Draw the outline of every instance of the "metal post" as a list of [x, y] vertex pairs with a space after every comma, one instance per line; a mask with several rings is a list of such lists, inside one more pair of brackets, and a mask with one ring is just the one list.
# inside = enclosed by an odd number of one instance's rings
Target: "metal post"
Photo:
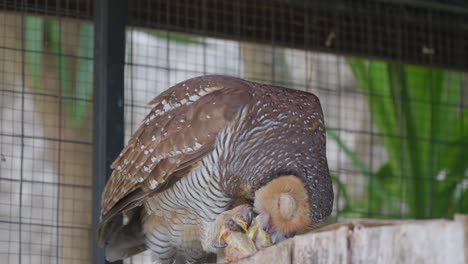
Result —
[[99, 221], [101, 195], [107, 180], [111, 174], [110, 164], [116, 158], [123, 147], [124, 133], [124, 71], [125, 49], [125, 33], [127, 1], [121, 0], [100, 0], [94, 2], [95, 32], [95, 50], [94, 57], [95, 61], [94, 74], [95, 91], [94, 96], [94, 113], [93, 190], [93, 210], [92, 263], [96, 264], [107, 263], [105, 259], [104, 250], [97, 245], [96, 236], [96, 231]]

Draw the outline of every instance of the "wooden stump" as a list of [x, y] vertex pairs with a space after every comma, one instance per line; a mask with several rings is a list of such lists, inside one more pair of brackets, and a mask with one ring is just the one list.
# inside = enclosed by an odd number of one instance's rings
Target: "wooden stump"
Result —
[[284, 242], [261, 251], [251, 257], [237, 262], [242, 264], [253, 263], [280, 263], [291, 264], [314, 263], [353, 263], [443, 263], [463, 264], [468, 262], [468, 215], [456, 215], [455, 221], [445, 220], [400, 221], [384, 220], [374, 220], [368, 219], [352, 220], [332, 225], [304, 235], [297, 236]]

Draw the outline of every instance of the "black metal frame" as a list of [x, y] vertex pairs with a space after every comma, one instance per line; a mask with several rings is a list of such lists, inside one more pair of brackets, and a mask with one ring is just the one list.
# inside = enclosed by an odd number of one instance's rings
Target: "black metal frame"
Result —
[[[364, 1], [346, 1], [340, 0], [318, 1], [259, 1], [241, 0], [237, 1], [201, 0], [188, 1], [184, 0], [165, 1], [161, 0], [141, 0], [129, 6], [129, 25], [140, 26], [177, 32], [188, 33], [267, 44], [275, 43], [276, 46], [319, 51], [355, 56], [362, 56], [406, 63], [463, 70], [468, 68], [468, 30], [460, 25], [468, 24], [468, 2], [461, 4], [439, 4], [435, 1], [390, 1], [386, 0]], [[449, 17], [454, 23], [449, 25], [436, 24], [432, 17]], [[433, 39], [427, 39], [427, 31], [431, 31]], [[212, 23], [204, 23], [201, 17], [205, 18]], [[388, 15], [381, 14], [381, 10], [387, 10]], [[390, 34], [383, 34], [385, 28]], [[381, 47], [387, 47], [384, 52]]]
[[[274, 0], [270, 1], [262, 0], [170, 0], [136, 0], [128, 2], [128, 25], [133, 26], [187, 33], [268, 44], [273, 41], [278, 46], [329, 52], [346, 55], [362, 56], [406, 63], [425, 65], [450, 69], [466, 70], [468, 66], [468, 23], [468, 1], [453, 0], [442, 3], [437, 0], [379, 0], [357, 1], [333, 0], [325, 1]], [[23, 10], [43, 14], [62, 15], [75, 18], [87, 19], [89, 13], [94, 11], [90, 0], [69, 0], [65, 1], [49, 0], [23, 0]], [[454, 22], [449, 25], [436, 24], [433, 17], [447, 17]], [[8, 0], [1, 8], [15, 11], [16, 0]], [[426, 39], [426, 31], [434, 32], [433, 39]], [[390, 29], [391, 34], [382, 34], [383, 29]], [[364, 25], [357, 28], [349, 28], [355, 24]], [[379, 10], [388, 10], [387, 15], [383, 15]], [[95, 15], [99, 17], [99, 11], [94, 10]], [[269, 30], [272, 28], [283, 29], [276, 31]], [[379, 47], [386, 47], [385, 52]]]
[[100, 0], [95, 2], [94, 8], [95, 12], [95, 76], [94, 81], [95, 85], [94, 102], [94, 132], [93, 183], [93, 210], [92, 263], [97, 264], [106, 263], [105, 258], [104, 250], [98, 246], [95, 238], [96, 230], [99, 222], [101, 194], [108, 179], [112, 172], [110, 165], [120, 152], [123, 147], [124, 135], [124, 74], [125, 52], [125, 33], [127, 1], [123, 0]]
[[[97, 245], [94, 235], [99, 221], [101, 194], [107, 180], [111, 173], [110, 165], [122, 149], [124, 141], [124, 75], [125, 53], [125, 25], [198, 34], [247, 41], [268, 43], [273, 42], [279, 46], [387, 59], [405, 63], [411, 63], [468, 70], [468, 18], [468, 2], [452, 0], [450, 5], [441, 4], [437, 1], [405, 0], [377, 0], [370, 4], [358, 6], [340, 5], [341, 0], [330, 0], [324, 4], [319, 1], [287, 1], [275, 0], [271, 1], [231, 0], [141, 0], [135, 1], [113, 0], [87, 0], [70, 0], [66, 1], [48, 0], [8, 0], [0, 5], [0, 9], [50, 15], [89, 19], [89, 14], [94, 12], [95, 32], [94, 154], [93, 175], [93, 210], [92, 263], [105, 263], [104, 250]], [[461, 26], [427, 24], [427, 16], [450, 16]], [[405, 36], [374, 34], [383, 28], [393, 28], [396, 24], [410, 33]], [[382, 17], [372, 12], [383, 7], [393, 9], [394, 16]], [[424, 39], [424, 30], [431, 30], [444, 39]], [[366, 26], [357, 30], [348, 27], [349, 21], [357, 21]], [[378, 46], [395, 47], [383, 53]], [[219, 23], [213, 26], [212, 21], [232, 21], [232, 23]], [[272, 33], [270, 28], [281, 28], [287, 29]], [[428, 44], [426, 52], [421, 52], [422, 44]], [[280, 20], [266, 19], [259, 19], [279, 16]], [[397, 50], [403, 50], [406, 54], [400, 54]], [[448, 51], [447, 53], [437, 52], [440, 50]], [[250, 12], [257, 15], [250, 17]], [[407, 5], [413, 8], [406, 10]], [[410, 17], [406, 11], [414, 15]], [[188, 8], [180, 9], [181, 5]]]

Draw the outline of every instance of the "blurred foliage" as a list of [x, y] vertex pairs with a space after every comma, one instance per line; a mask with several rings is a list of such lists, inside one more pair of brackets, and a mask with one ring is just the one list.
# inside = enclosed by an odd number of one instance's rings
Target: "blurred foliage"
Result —
[[149, 34], [154, 37], [159, 39], [163, 39], [171, 42], [188, 45], [203, 45], [203, 46], [207, 45], [204, 41], [200, 40], [198, 39], [200, 38], [186, 36], [179, 34], [173, 34], [169, 32], [150, 31]]
[[458, 212], [468, 212], [468, 154], [465, 148], [468, 143], [468, 110], [461, 107], [461, 74], [417, 66], [404, 65], [377, 61], [368, 61], [348, 57], [347, 61], [352, 70], [358, 86], [366, 98], [376, 132], [388, 155], [388, 161], [375, 171], [368, 168], [346, 145], [333, 130], [328, 130], [328, 134], [340, 147], [355, 167], [365, 178], [367, 187], [364, 200], [352, 201], [346, 196], [345, 211], [362, 213], [345, 214], [352, 217], [375, 216], [420, 218], [435, 217], [451, 217]]
[[[89, 106], [89, 102], [92, 98], [93, 93], [94, 41], [94, 25], [86, 23], [80, 23], [78, 31], [78, 41], [73, 48], [77, 50], [65, 50], [62, 37], [64, 33], [59, 21], [55, 19], [49, 19], [33, 16], [27, 16], [24, 23], [25, 27], [25, 34], [24, 38], [26, 50], [26, 62], [30, 75], [32, 88], [37, 92], [44, 84], [44, 80], [40, 78], [43, 74], [44, 60], [45, 54], [52, 54], [54, 57], [54, 64], [58, 71], [59, 87], [59, 95], [61, 96], [65, 117], [69, 120], [76, 126], [81, 126], [91, 108]], [[189, 45], [193, 44], [198, 45], [206, 45], [203, 41], [190, 37], [186, 37], [182, 35], [158, 32], [151, 32], [148, 34], [155, 38], [167, 40], [167, 41]]]
[[[377, 134], [388, 154], [388, 161], [378, 169], [374, 171], [366, 166], [356, 154], [352, 152], [334, 131], [329, 129], [327, 133], [340, 147], [359, 172], [364, 176], [367, 185], [365, 198], [361, 200], [352, 200], [338, 176], [331, 175], [345, 200], [344, 211], [349, 212], [347, 216], [356, 217], [385, 215], [385, 216], [421, 218], [428, 217], [450, 217], [456, 212], [468, 212], [468, 178], [467, 174], [468, 154], [464, 148], [468, 143], [468, 110], [460, 108], [461, 74], [428, 68], [352, 58], [346, 59], [351, 68], [359, 88], [366, 98]], [[59, 92], [62, 99], [65, 116], [77, 126], [81, 125], [90, 110], [87, 103], [92, 98], [93, 86], [94, 27], [90, 24], [83, 23], [79, 25], [78, 42], [75, 51], [69, 52], [64, 49], [61, 24], [58, 20], [27, 16], [25, 20], [25, 32], [26, 64], [30, 74], [32, 88], [37, 91], [44, 83], [42, 79], [44, 54], [52, 54], [59, 76]], [[207, 45], [202, 40], [163, 32], [148, 33], [155, 38], [188, 45]], [[288, 76], [289, 72], [281, 70], [284, 76]]]
[[44, 54], [48, 53], [54, 55], [54, 62], [58, 71], [59, 87], [59, 95], [61, 96], [65, 115], [68, 120], [71, 120], [74, 125], [80, 126], [84, 120], [90, 109], [88, 104], [92, 97], [93, 91], [93, 67], [94, 39], [94, 30], [93, 25], [84, 23], [79, 25], [78, 36], [79, 40], [76, 49], [76, 55], [73, 56], [74, 52], [67, 54], [63, 47], [62, 38], [62, 31], [60, 23], [54, 19], [47, 19], [28, 15], [25, 19], [25, 34], [24, 38], [26, 50], [26, 64], [30, 73], [32, 88], [37, 92], [44, 84], [44, 80], [40, 78], [43, 74], [44, 60]]

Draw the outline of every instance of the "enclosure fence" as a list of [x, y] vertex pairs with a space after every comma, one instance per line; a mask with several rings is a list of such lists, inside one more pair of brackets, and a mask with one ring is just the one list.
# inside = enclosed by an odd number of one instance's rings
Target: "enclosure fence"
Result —
[[[80, 0], [49, 1], [41, 0], [1, 0], [0, 5], [0, 263], [104, 263], [103, 252], [95, 243], [94, 233], [99, 217], [100, 194], [110, 171], [109, 165], [149, 111], [148, 101], [170, 86], [192, 77], [210, 74], [220, 74], [312, 92], [321, 99], [327, 129], [327, 155], [335, 192], [335, 204], [331, 221], [349, 218], [450, 218], [456, 213], [468, 213], [468, 5], [465, 1], [371, 0], [343, 1], [249, 0], [172, 0], [102, 1]], [[150, 263], [149, 253], [144, 253], [125, 261], [131, 263]]]

